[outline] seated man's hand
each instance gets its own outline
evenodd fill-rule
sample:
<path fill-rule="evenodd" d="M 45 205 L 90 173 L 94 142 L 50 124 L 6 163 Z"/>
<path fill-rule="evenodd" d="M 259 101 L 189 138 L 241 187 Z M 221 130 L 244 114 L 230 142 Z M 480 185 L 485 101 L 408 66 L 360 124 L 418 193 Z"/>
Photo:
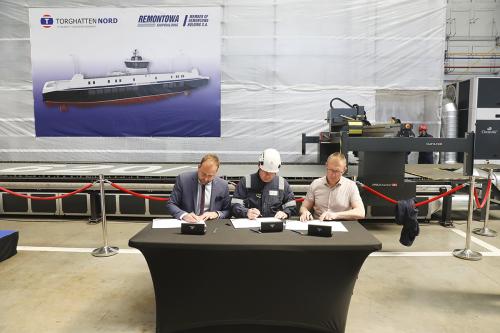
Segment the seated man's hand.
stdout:
<path fill-rule="evenodd" d="M 219 215 L 217 212 L 205 212 L 199 217 L 204 221 L 209 220 L 216 219 L 220 216 Z"/>
<path fill-rule="evenodd" d="M 286 219 L 288 216 L 285 212 L 281 211 L 279 211 L 275 214 L 274 218 L 281 219 Z"/>
<path fill-rule="evenodd" d="M 251 220 L 255 219 L 260 216 L 260 211 L 258 209 L 254 208 L 250 208 L 247 213 L 247 217 Z"/>
<path fill-rule="evenodd" d="M 322 221 L 327 220 L 335 220 L 337 215 L 335 212 L 332 212 L 328 211 L 321 214 L 322 215 L 318 218 Z"/>
<path fill-rule="evenodd" d="M 304 212 L 300 215 L 300 221 L 304 222 L 307 221 L 308 221 L 313 219 L 312 214 L 308 211 Z"/>
<path fill-rule="evenodd" d="M 204 220 L 199 216 L 193 213 L 187 213 L 183 218 L 184 221 L 192 223 L 196 222 L 200 222 Z"/>

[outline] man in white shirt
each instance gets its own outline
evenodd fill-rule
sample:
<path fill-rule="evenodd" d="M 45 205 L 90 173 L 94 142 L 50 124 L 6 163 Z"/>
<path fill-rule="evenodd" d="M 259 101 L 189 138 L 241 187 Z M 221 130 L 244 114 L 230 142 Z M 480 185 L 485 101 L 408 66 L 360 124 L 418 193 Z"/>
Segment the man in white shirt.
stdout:
<path fill-rule="evenodd" d="M 342 176 L 347 169 L 345 156 L 340 153 L 333 153 L 328 158 L 326 164 L 326 176 L 314 180 L 309 187 L 308 191 L 300 209 L 300 220 L 305 221 L 313 219 L 326 220 L 352 220 L 363 219 L 365 216 L 365 209 L 357 187 L 355 182 Z M 313 214 L 310 213 L 312 208 Z"/>

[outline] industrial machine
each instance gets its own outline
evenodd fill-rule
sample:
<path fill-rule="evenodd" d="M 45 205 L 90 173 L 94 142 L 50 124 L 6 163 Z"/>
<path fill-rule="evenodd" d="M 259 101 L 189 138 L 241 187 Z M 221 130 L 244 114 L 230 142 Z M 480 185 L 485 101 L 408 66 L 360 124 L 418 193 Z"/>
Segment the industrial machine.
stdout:
<path fill-rule="evenodd" d="M 366 118 L 366 112 L 363 105 L 351 104 L 340 98 L 336 97 L 330 101 L 330 107 L 327 113 L 328 131 L 320 132 L 319 136 L 307 136 L 304 132 L 302 135 L 302 154 L 306 155 L 306 143 L 318 143 L 318 163 L 325 163 L 328 156 L 333 153 L 341 151 L 341 145 L 340 138 L 343 132 L 353 137 L 394 137 L 400 129 L 400 124 L 387 124 L 371 125 Z M 339 108 L 335 108 L 332 103 L 338 101 L 348 107 Z"/>
<path fill-rule="evenodd" d="M 323 164 L 331 153 L 341 151 L 347 158 L 349 152 L 355 152 L 358 157 L 358 166 L 349 164 L 349 176 L 395 200 L 415 198 L 417 202 L 425 200 L 468 180 L 467 175 L 472 175 L 475 137 L 473 132 L 464 134 L 459 138 L 418 138 L 403 134 L 403 127 L 400 123 L 371 125 L 366 119 L 366 113 L 363 106 L 351 105 L 339 98 L 335 98 L 330 101 L 330 108 L 327 112 L 328 131 L 320 133 L 318 137 L 302 135 L 302 154 L 305 154 L 305 147 L 307 143 L 318 143 L 318 163 Z M 464 175 L 453 173 L 450 165 L 443 166 L 435 165 L 407 165 L 404 160 L 408 151 L 427 152 L 452 152 L 465 153 L 466 159 Z M 392 218 L 394 213 L 394 205 L 367 192 L 361 192 L 367 211 L 367 219 L 381 219 Z M 441 208 L 441 202 L 437 201 L 429 205 L 421 206 L 419 210 L 419 219 L 429 219 L 432 213 Z M 344 103 L 347 107 L 337 109 L 333 105 L 334 100 Z M 450 220 L 450 210 L 447 214 L 442 220 Z M 485 131 L 496 131 L 486 127 Z"/>
<path fill-rule="evenodd" d="M 481 163 L 487 159 L 494 163 L 500 162 L 500 148 L 497 147 L 500 140 L 500 77 L 472 77 L 470 79 L 450 84 L 446 86 L 446 97 L 458 106 L 457 117 L 457 137 L 464 137 L 466 132 L 474 131 L 476 133 L 475 158 L 477 163 Z M 463 162 L 463 154 L 458 154 L 458 162 Z"/>
<path fill-rule="evenodd" d="M 444 183 L 442 179 L 436 181 L 431 178 L 424 180 L 418 177 L 408 178 L 405 173 L 405 159 L 406 151 L 449 151 L 465 153 L 465 161 L 463 165 L 463 176 L 453 175 L 453 184 L 467 182 L 467 176 L 472 175 L 473 169 L 474 141 L 474 133 L 467 133 L 465 138 L 418 138 L 398 137 L 376 138 L 350 137 L 344 132 L 341 137 L 342 153 L 347 156 L 347 151 L 359 150 L 359 162 L 357 176 L 358 181 L 395 200 L 415 198 L 417 202 L 428 198 L 430 194 L 418 196 L 417 185 L 435 186 L 437 191 L 442 186 L 451 184 L 449 180 Z M 369 193 L 361 193 L 364 204 L 368 207 L 367 218 L 393 216 L 394 205 Z M 421 206 L 419 217 L 423 217 L 433 212 L 426 206 Z M 436 193 L 430 193 L 431 197 Z"/>

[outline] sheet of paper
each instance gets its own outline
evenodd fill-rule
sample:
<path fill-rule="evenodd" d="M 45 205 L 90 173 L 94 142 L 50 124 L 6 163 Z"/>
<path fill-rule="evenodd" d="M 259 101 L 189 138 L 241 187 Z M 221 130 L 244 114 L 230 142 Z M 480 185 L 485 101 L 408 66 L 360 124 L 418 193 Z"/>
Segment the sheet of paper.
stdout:
<path fill-rule="evenodd" d="M 348 231 L 345 227 L 342 222 L 338 221 L 327 221 L 313 220 L 306 222 L 287 220 L 286 223 L 286 229 L 289 230 L 294 230 L 301 231 L 308 230 L 308 225 L 311 224 L 316 225 L 314 224 L 321 225 L 328 225 L 332 227 L 332 232 L 348 232 Z"/>
<path fill-rule="evenodd" d="M 309 224 L 328 225 L 332 227 L 332 232 L 348 232 L 348 231 L 345 227 L 342 222 L 338 221 L 329 221 L 311 220 L 313 221 L 308 221 L 308 225 Z"/>
<path fill-rule="evenodd" d="M 254 220 L 246 219 L 242 218 L 236 219 L 231 219 L 232 225 L 233 223 L 234 228 L 260 228 L 261 224 L 261 222 L 278 222 L 282 221 L 282 220 L 272 217 L 262 217 Z"/>
<path fill-rule="evenodd" d="M 256 220 L 244 219 L 231 219 L 232 224 L 236 229 L 241 228 L 260 228 L 260 221 Z"/>
<path fill-rule="evenodd" d="M 152 228 L 180 228 L 183 221 L 176 219 L 153 219 L 153 223 Z"/>
<path fill-rule="evenodd" d="M 182 223 L 186 223 L 186 221 L 174 219 L 153 219 L 153 224 L 152 228 L 180 228 Z M 205 225 L 207 224 L 203 221 L 199 222 L 194 222 L 191 224 L 201 224 Z"/>
<path fill-rule="evenodd" d="M 299 231 L 308 230 L 308 223 L 299 221 L 291 220 L 287 220 L 285 229 L 290 230 L 295 230 Z"/>
<path fill-rule="evenodd" d="M 262 217 L 255 219 L 260 222 L 279 222 L 283 220 L 272 217 Z"/>

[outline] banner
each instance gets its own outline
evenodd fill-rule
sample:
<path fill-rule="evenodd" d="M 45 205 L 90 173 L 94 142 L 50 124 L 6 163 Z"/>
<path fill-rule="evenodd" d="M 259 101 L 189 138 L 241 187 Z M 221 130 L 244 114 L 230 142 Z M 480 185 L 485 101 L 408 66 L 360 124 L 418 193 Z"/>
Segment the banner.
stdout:
<path fill-rule="evenodd" d="M 220 83 L 220 39 L 221 11 L 219 7 L 144 8 L 33 8 L 29 10 L 35 125 L 36 136 L 76 136 L 193 137 L 221 137 Z"/>

